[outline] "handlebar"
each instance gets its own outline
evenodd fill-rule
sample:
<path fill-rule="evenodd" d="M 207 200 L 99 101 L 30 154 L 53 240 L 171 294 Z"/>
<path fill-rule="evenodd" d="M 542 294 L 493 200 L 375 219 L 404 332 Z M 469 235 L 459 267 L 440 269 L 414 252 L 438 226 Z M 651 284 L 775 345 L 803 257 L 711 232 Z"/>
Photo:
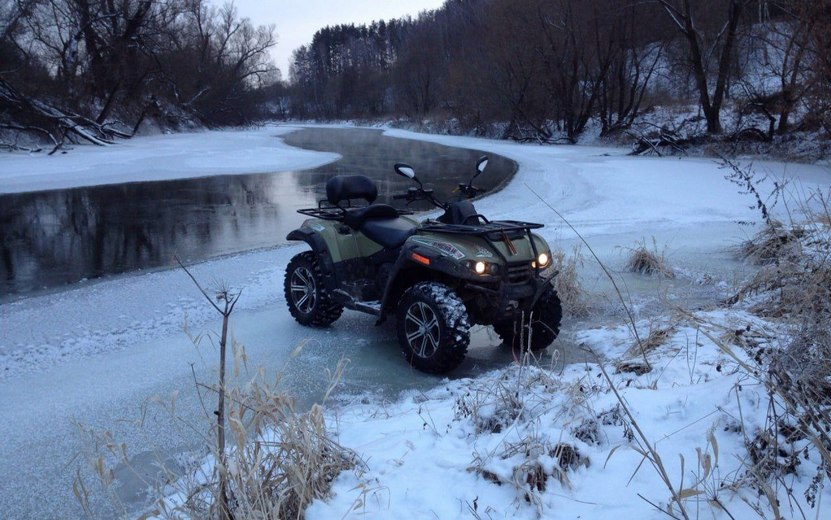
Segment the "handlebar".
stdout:
<path fill-rule="evenodd" d="M 462 193 L 462 197 L 467 198 L 472 198 L 476 196 L 481 193 L 486 193 L 487 191 L 486 189 L 482 189 L 474 186 L 460 183 L 458 191 Z"/>
<path fill-rule="evenodd" d="M 436 206 L 443 209 L 446 207 L 446 204 L 435 199 L 433 195 L 434 191 L 433 189 L 416 188 L 410 188 L 406 194 L 399 194 L 391 196 L 393 200 L 405 200 L 409 203 L 421 200 L 425 200 L 430 202 Z"/>
<path fill-rule="evenodd" d="M 434 198 L 432 189 L 422 189 L 412 188 L 406 193 L 393 195 L 391 200 L 404 200 L 410 202 L 414 202 L 418 200 L 426 200 L 441 208 L 445 207 L 446 204 L 442 203 Z M 473 198 L 481 193 L 485 193 L 489 190 L 463 184 L 459 184 L 459 190 L 462 195 L 461 199 L 468 198 Z"/>

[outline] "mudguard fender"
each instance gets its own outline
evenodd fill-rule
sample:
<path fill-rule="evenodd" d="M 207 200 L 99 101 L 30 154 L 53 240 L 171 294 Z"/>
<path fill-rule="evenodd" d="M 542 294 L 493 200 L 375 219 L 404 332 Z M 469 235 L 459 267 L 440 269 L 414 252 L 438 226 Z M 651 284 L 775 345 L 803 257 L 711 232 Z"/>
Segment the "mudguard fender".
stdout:
<path fill-rule="evenodd" d="M 377 325 L 382 324 L 389 313 L 394 311 L 399 298 L 408 287 L 420 281 L 448 279 L 463 279 L 469 277 L 470 273 L 458 262 L 451 260 L 435 250 L 418 244 L 409 243 L 404 246 L 390 272 L 389 279 L 385 288 L 381 304 L 381 312 Z"/>
<path fill-rule="evenodd" d="M 301 228 L 289 232 L 286 239 L 290 241 L 302 241 L 308 244 L 317 258 L 323 274 L 323 282 L 328 290 L 333 291 L 339 287 L 337 277 L 331 255 L 322 237 L 313 231 Z"/>

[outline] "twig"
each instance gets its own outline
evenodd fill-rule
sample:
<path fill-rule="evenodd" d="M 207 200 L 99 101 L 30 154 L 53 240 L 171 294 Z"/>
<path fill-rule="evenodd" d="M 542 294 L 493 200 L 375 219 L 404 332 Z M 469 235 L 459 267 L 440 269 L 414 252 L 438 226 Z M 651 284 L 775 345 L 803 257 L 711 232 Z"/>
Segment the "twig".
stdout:
<path fill-rule="evenodd" d="M 649 500 L 639 493 L 638 492 L 637 496 L 646 502 L 651 505 L 657 510 L 676 520 L 682 520 L 680 519 L 674 515 L 663 509 L 651 501 Z"/>
<path fill-rule="evenodd" d="M 532 188 L 526 183 L 525 185 L 537 198 L 557 215 L 578 237 L 586 246 L 605 274 L 612 284 L 627 315 L 632 326 L 633 331 L 647 369 L 651 371 L 652 367 L 647 358 L 646 353 L 638 333 L 635 319 L 626 303 L 618 286 L 613 277 L 604 264 L 587 241 L 567 219 L 550 204 L 545 200 Z"/>
<path fill-rule="evenodd" d="M 677 504 L 684 519 L 689 520 L 687 512 L 666 471 L 659 454 L 651 444 L 645 434 L 641 429 L 634 416 L 615 386 L 597 354 L 590 350 L 596 358 L 599 369 L 610 386 L 610 388 L 626 414 L 630 422 L 648 451 L 649 455 L 648 459 L 670 492 L 673 500 Z"/>

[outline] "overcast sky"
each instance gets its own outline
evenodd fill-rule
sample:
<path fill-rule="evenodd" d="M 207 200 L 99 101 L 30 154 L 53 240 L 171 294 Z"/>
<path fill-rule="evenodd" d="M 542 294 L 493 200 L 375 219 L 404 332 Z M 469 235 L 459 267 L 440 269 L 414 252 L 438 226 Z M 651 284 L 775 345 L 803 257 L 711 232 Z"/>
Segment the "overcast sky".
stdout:
<path fill-rule="evenodd" d="M 438 8 L 445 0 L 245 0 L 234 0 L 240 16 L 250 18 L 255 25 L 275 24 L 279 42 L 272 53 L 284 79 L 288 79 L 288 65 L 292 51 L 300 46 L 311 42 L 312 37 L 317 30 L 329 25 L 348 23 L 368 23 L 374 20 L 387 20 L 408 15 L 416 16 L 420 11 Z M 223 4 L 223 0 L 214 0 L 217 5 Z"/>

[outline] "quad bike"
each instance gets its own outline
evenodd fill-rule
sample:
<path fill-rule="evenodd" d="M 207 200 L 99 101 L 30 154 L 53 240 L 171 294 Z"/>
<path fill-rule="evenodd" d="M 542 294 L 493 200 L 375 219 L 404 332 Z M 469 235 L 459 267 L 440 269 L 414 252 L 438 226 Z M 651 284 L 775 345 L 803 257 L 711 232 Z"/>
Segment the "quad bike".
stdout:
<path fill-rule="evenodd" d="M 337 176 L 326 182 L 326 198 L 315 208 L 297 210 L 310 218 L 287 236 L 287 240 L 307 242 L 311 250 L 296 255 L 287 266 L 284 284 L 285 298 L 291 315 L 304 326 L 327 327 L 341 316 L 344 307 L 378 316 L 377 326 L 395 314 L 398 339 L 408 363 L 429 374 L 451 371 L 463 361 L 469 342 L 469 329 L 472 324 L 492 325 L 505 345 L 536 350 L 547 348 L 558 335 L 561 318 L 561 303 L 551 282 L 556 275 L 547 243 L 531 231 L 543 225 L 516 221 L 491 221 L 477 212 L 469 199 L 485 191 L 473 186 L 473 180 L 486 168 L 488 157 L 481 157 L 471 181 L 459 185 L 459 200 L 445 203 L 435 197 L 432 190 L 424 187 L 411 166 L 399 163 L 394 168 L 397 173 L 414 181 L 417 185 L 392 198 L 410 203 L 424 199 L 445 211 L 440 217 L 419 223 L 409 216 L 413 212 L 375 203 L 378 187 L 366 176 Z M 367 205 L 355 207 L 352 202 L 362 199 Z"/>

